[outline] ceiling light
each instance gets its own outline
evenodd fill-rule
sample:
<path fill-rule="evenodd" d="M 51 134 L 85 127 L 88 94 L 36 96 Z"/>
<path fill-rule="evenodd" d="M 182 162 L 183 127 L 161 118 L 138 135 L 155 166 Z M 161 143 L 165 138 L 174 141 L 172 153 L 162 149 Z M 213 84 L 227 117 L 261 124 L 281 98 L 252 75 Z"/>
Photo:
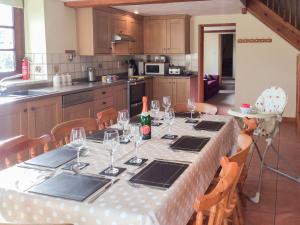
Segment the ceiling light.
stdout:
<path fill-rule="evenodd" d="M 140 11 L 136 10 L 135 9 L 134 14 L 139 14 L 139 12 Z"/>

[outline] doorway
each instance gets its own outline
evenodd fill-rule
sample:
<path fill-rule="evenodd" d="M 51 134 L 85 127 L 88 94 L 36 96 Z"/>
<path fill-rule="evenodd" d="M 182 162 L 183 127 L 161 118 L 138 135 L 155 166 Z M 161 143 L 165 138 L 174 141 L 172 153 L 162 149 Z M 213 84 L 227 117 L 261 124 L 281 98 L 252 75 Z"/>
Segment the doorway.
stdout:
<path fill-rule="evenodd" d="M 198 102 L 205 102 L 217 105 L 221 114 L 226 114 L 228 109 L 229 108 L 234 107 L 235 103 L 235 52 L 236 48 L 235 23 L 231 23 L 227 24 L 211 24 L 199 25 L 199 56 L 198 61 L 199 81 L 199 95 Z"/>

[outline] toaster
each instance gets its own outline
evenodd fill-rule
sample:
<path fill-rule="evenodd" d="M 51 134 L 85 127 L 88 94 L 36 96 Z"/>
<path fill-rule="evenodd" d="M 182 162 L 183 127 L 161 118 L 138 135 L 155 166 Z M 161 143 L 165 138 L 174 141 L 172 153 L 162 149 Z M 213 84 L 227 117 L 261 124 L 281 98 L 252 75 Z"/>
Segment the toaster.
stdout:
<path fill-rule="evenodd" d="M 175 66 L 171 67 L 169 67 L 169 72 L 168 70 L 169 75 L 181 75 L 183 72 L 183 67 Z"/>

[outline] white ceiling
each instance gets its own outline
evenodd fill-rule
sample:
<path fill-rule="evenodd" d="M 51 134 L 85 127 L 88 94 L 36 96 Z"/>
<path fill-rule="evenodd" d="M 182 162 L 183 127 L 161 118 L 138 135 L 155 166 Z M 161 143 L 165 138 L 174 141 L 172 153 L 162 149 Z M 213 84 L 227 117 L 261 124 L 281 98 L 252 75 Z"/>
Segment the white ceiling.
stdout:
<path fill-rule="evenodd" d="M 207 15 L 228 14 L 241 13 L 241 9 L 243 6 L 240 0 L 209 0 L 205 1 L 181 2 L 174 3 L 154 4 L 136 5 L 118 6 L 114 7 L 120 9 L 131 12 L 133 12 L 136 10 L 142 15 L 159 15 L 182 14 L 188 14 L 193 16 L 202 15 Z"/>

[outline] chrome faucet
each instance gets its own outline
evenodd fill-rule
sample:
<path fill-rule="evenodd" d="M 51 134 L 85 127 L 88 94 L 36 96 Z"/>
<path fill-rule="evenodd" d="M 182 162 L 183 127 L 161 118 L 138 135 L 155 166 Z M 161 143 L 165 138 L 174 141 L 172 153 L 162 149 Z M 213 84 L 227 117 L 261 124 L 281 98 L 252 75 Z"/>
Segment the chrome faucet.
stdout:
<path fill-rule="evenodd" d="M 5 81 L 19 78 L 22 78 L 22 74 L 16 74 L 18 75 L 14 75 L 3 78 L 0 80 L 0 95 L 2 95 L 7 89 L 7 87 L 1 84 Z"/>

